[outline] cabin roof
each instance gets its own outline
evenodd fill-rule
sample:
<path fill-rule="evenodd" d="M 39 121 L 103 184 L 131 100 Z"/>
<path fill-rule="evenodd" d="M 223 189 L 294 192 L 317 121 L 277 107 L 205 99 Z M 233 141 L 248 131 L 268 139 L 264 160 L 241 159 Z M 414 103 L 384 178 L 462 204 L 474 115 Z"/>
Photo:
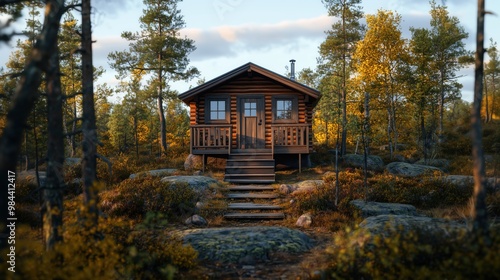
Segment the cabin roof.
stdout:
<path fill-rule="evenodd" d="M 248 72 L 255 72 L 271 79 L 283 85 L 291 88 L 299 92 L 306 94 L 315 99 L 319 99 L 320 95 L 320 92 L 314 89 L 267 69 L 250 62 L 217 77 L 203 84 L 193 88 L 179 95 L 179 98 L 183 101 L 187 103 L 195 96 L 221 84 L 241 74 Z"/>

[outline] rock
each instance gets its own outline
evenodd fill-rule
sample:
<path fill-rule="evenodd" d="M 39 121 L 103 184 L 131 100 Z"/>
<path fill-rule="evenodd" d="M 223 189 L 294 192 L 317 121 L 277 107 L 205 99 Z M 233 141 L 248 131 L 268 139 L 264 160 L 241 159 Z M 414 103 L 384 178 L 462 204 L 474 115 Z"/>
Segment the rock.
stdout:
<path fill-rule="evenodd" d="M 170 177 L 165 177 L 160 180 L 163 182 L 170 182 L 174 186 L 177 184 L 186 184 L 192 189 L 201 197 L 202 197 L 205 192 L 211 184 L 217 184 L 218 182 L 217 180 L 210 177 L 202 176 L 168 176 Z"/>
<path fill-rule="evenodd" d="M 187 225 L 202 226 L 207 226 L 208 224 L 208 222 L 202 217 L 198 215 L 194 215 L 185 220 L 185 224 Z"/>
<path fill-rule="evenodd" d="M 359 154 L 346 154 L 343 158 L 343 163 L 348 166 L 356 168 L 363 168 L 364 164 L 364 156 Z M 375 171 L 379 171 L 383 169 L 384 167 L 384 163 L 382 159 L 378 156 L 371 155 L 367 157 L 367 169 L 370 170 Z"/>
<path fill-rule="evenodd" d="M 360 211 L 362 217 L 368 217 L 375 216 L 392 214 L 393 215 L 406 215 L 415 216 L 417 215 L 416 208 L 413 206 L 408 204 L 388 203 L 372 202 L 368 202 L 361 200 L 353 200 L 349 203 Z"/>
<path fill-rule="evenodd" d="M 201 155 L 197 155 L 189 154 L 184 163 L 184 169 L 187 170 L 191 170 L 202 169 L 203 163 L 202 157 Z"/>
<path fill-rule="evenodd" d="M 157 170 L 153 170 L 142 172 L 135 174 L 131 174 L 129 177 L 129 179 L 133 179 L 139 176 L 154 176 L 156 177 L 161 176 L 170 175 L 178 171 L 177 169 L 159 169 Z"/>
<path fill-rule="evenodd" d="M 433 172 L 437 172 L 442 173 L 442 172 L 443 171 L 436 167 L 416 164 L 412 164 L 401 162 L 391 162 L 393 163 L 389 163 L 386 167 L 386 169 L 390 174 L 397 175 L 407 177 L 414 177 L 419 176 L 424 174 L 428 174 Z"/>
<path fill-rule="evenodd" d="M 296 223 L 296 226 L 303 228 L 308 228 L 311 226 L 312 222 L 312 216 L 308 213 L 301 215 L 298 219 Z"/>
<path fill-rule="evenodd" d="M 81 158 L 65 158 L 64 164 L 68 166 L 70 166 L 77 165 L 81 163 Z"/>
<path fill-rule="evenodd" d="M 414 163 L 415 164 L 424 165 L 436 167 L 441 169 L 442 170 L 446 170 L 449 168 L 450 164 L 449 160 L 445 159 L 427 159 L 427 161 L 423 160 L 425 159 L 421 159 Z"/>
<path fill-rule="evenodd" d="M 443 219 L 433 218 L 421 216 L 401 215 L 380 215 L 367 218 L 359 224 L 359 229 L 371 235 L 380 235 L 387 236 L 390 230 L 404 231 L 419 230 L 434 235 L 449 237 L 454 232 L 462 230 L 466 230 L 466 225 Z"/>
<path fill-rule="evenodd" d="M 305 192 L 311 192 L 319 187 L 324 185 L 324 184 L 323 180 L 306 180 L 296 184 L 290 186 L 292 190 L 292 195 L 296 195 Z"/>
<path fill-rule="evenodd" d="M 444 180 L 460 187 L 464 188 L 475 185 L 474 184 L 474 180 L 473 176 L 461 175 L 447 175 L 449 176 L 444 176 L 443 179 Z M 485 179 L 486 181 L 486 188 L 487 188 L 494 191 L 500 191 L 500 178 L 496 178 L 490 177 Z"/>
<path fill-rule="evenodd" d="M 205 205 L 203 202 L 198 201 L 195 205 L 195 209 L 198 210 L 202 209 Z"/>
<path fill-rule="evenodd" d="M 36 171 L 32 170 L 27 170 L 29 171 L 22 171 L 17 173 L 17 179 L 20 183 L 20 181 L 25 181 L 26 184 L 37 185 Z M 40 186 L 45 186 L 46 178 L 46 172 L 44 171 L 39 171 L 38 173 L 40 181 Z"/>
<path fill-rule="evenodd" d="M 200 170 L 196 170 L 198 171 L 193 172 L 193 175 L 198 176 L 202 175 L 204 173 Z"/>
<path fill-rule="evenodd" d="M 280 193 L 286 195 L 290 194 L 293 190 L 293 187 L 289 185 L 283 184 L 281 186 L 280 184 L 279 191 Z"/>
<path fill-rule="evenodd" d="M 269 261 L 269 258 L 273 256 L 275 252 L 281 252 L 286 254 L 301 253 L 308 251 L 313 247 L 313 243 L 312 239 L 302 232 L 298 230 L 290 229 L 285 227 L 269 226 L 256 226 L 252 227 L 213 228 L 193 229 L 175 232 L 186 244 L 191 245 L 199 254 L 199 259 L 219 262 L 224 263 L 239 263 L 245 265 L 254 265 L 254 263 Z"/>

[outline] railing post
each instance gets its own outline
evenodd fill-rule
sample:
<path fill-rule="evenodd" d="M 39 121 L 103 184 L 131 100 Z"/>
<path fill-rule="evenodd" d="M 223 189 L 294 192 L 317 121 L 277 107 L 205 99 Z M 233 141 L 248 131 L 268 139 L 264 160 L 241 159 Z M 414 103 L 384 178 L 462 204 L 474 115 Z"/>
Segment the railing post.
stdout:
<path fill-rule="evenodd" d="M 229 135 L 228 139 L 229 137 L 228 150 L 228 154 L 231 154 L 232 138 L 232 124 L 229 128 Z"/>
<path fill-rule="evenodd" d="M 274 139 L 275 129 L 274 127 L 271 127 L 271 132 L 272 136 L 271 138 L 272 142 L 271 140 L 272 154 L 272 159 L 274 159 L 274 153 L 275 143 Z"/>

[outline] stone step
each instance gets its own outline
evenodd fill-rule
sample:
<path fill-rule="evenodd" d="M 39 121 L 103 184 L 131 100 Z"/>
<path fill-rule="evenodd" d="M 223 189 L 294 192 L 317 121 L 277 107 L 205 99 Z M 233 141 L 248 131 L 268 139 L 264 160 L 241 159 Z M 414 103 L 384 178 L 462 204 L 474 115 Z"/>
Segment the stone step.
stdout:
<path fill-rule="evenodd" d="M 286 214 L 282 213 L 228 213 L 224 215 L 225 218 L 230 219 L 284 219 Z"/>
<path fill-rule="evenodd" d="M 227 190 L 232 191 L 258 191 L 275 190 L 276 188 L 272 186 L 268 186 L 252 185 L 240 185 L 238 186 L 232 186 L 227 188 Z"/>
<path fill-rule="evenodd" d="M 275 174 L 275 170 L 274 166 L 227 166 L 225 169 L 225 173 L 226 175 L 237 174 L 266 174 L 273 175 Z"/>
<path fill-rule="evenodd" d="M 263 199 L 272 199 L 277 198 L 280 196 L 278 194 L 270 193 L 230 193 L 226 195 L 227 198 L 232 199 L 244 199 L 248 198 Z"/>
<path fill-rule="evenodd" d="M 277 205 L 266 204 L 246 203 L 231 203 L 228 205 L 228 209 L 232 209 L 232 210 L 236 209 L 241 210 L 277 210 L 282 209 L 282 207 Z"/>

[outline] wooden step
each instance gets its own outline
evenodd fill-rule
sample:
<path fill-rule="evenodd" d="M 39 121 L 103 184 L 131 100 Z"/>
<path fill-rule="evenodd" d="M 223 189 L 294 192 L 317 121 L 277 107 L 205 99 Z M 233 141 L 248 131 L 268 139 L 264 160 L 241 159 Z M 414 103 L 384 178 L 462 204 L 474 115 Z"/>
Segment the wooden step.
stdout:
<path fill-rule="evenodd" d="M 232 186 L 227 188 L 227 190 L 232 191 L 260 191 L 271 190 L 275 190 L 276 188 L 272 186 L 268 186 L 252 185 L 242 185 L 238 186 Z"/>
<path fill-rule="evenodd" d="M 249 210 L 278 210 L 282 209 L 282 207 L 277 205 L 266 204 L 246 203 L 231 203 L 228 205 L 228 209 Z"/>
<path fill-rule="evenodd" d="M 227 194 L 226 197 L 232 199 L 244 199 L 248 198 L 265 199 L 272 199 L 277 198 L 280 196 L 278 194 L 272 193 L 229 193 L 231 194 Z"/>
<path fill-rule="evenodd" d="M 224 215 L 225 218 L 232 219 L 284 219 L 285 217 L 284 213 L 228 213 Z"/>
<path fill-rule="evenodd" d="M 272 159 L 250 159 L 234 160 L 228 159 L 226 162 L 226 168 L 228 167 L 241 166 L 269 166 L 274 168 L 276 162 Z"/>
<path fill-rule="evenodd" d="M 275 172 L 274 166 L 229 166 L 225 168 L 225 173 L 228 174 L 274 174 Z"/>
<path fill-rule="evenodd" d="M 233 159 L 239 160 L 250 159 L 272 159 L 273 157 L 273 155 L 269 153 L 254 153 L 250 154 L 233 154 L 229 155 L 228 159 L 232 160 Z"/>
<path fill-rule="evenodd" d="M 275 182 L 275 179 L 254 179 L 256 178 L 245 179 L 225 178 L 224 181 L 226 182 L 240 184 L 248 184 L 252 183 L 265 184 L 270 184 Z"/>

